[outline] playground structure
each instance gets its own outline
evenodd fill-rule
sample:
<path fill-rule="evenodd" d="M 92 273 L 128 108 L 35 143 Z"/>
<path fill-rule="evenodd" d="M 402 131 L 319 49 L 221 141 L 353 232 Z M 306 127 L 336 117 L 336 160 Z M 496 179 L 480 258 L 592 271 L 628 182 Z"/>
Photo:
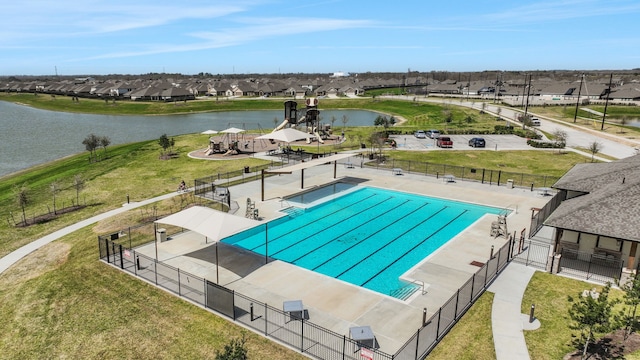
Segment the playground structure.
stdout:
<path fill-rule="evenodd" d="M 280 130 L 286 127 L 287 125 L 296 127 L 297 125 L 305 123 L 306 127 L 306 132 L 310 135 L 306 140 L 307 144 L 311 143 L 311 135 L 315 136 L 318 142 L 324 144 L 324 139 L 328 137 L 326 133 L 326 129 L 320 127 L 319 120 L 318 100 L 315 98 L 306 98 L 306 107 L 305 114 L 298 119 L 297 102 L 292 100 L 286 101 L 284 104 L 285 108 L 284 121 L 273 130 L 273 132 Z M 323 136 L 319 133 L 322 132 Z"/>

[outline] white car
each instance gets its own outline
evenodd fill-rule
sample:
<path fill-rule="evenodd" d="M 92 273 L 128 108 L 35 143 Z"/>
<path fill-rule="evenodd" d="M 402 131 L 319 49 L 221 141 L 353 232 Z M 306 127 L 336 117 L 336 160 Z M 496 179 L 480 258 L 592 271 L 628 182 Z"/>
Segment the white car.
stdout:
<path fill-rule="evenodd" d="M 441 134 L 439 130 L 430 130 L 426 133 L 429 138 L 434 139 L 438 138 L 440 135 Z"/>
<path fill-rule="evenodd" d="M 415 132 L 414 135 L 417 138 L 423 139 L 426 138 L 426 134 L 423 130 L 419 130 Z"/>

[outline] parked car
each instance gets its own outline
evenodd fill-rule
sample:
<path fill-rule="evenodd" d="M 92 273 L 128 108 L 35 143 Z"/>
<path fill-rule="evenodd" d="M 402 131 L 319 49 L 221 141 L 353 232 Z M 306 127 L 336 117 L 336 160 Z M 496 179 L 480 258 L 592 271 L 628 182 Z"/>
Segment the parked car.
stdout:
<path fill-rule="evenodd" d="M 469 146 L 476 147 L 482 147 L 484 148 L 486 144 L 484 138 L 476 137 L 473 138 L 469 140 Z"/>
<path fill-rule="evenodd" d="M 446 136 L 439 136 L 437 139 L 436 145 L 439 147 L 444 148 L 452 148 L 453 144 L 453 142 L 450 137 Z"/>
<path fill-rule="evenodd" d="M 439 130 L 428 130 L 426 133 L 426 134 L 429 138 L 434 139 L 438 138 L 440 135 L 441 134 Z"/>
<path fill-rule="evenodd" d="M 421 130 L 419 130 L 414 133 L 414 136 L 417 138 L 423 139 L 427 137 L 425 131 Z"/>
<path fill-rule="evenodd" d="M 533 117 L 531 120 L 531 125 L 534 126 L 539 126 L 541 125 L 540 121 L 537 117 Z"/>

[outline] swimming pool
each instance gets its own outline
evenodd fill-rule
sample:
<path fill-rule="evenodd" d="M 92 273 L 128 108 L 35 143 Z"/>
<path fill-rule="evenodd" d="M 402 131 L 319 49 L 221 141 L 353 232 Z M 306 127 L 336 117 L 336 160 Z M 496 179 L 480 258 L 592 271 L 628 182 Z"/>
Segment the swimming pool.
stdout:
<path fill-rule="evenodd" d="M 401 275 L 438 249 L 485 214 L 499 214 L 502 209 L 423 196 L 376 188 L 359 187 L 355 190 L 333 197 L 329 200 L 308 208 L 293 207 L 286 209 L 287 215 L 268 222 L 268 244 L 265 244 L 265 226 L 259 226 L 226 238 L 221 241 L 264 255 L 280 260 L 387 295 L 404 298 L 411 285 L 399 279 Z M 316 196 L 308 193 L 307 198 L 311 199 Z M 326 194 L 327 189 L 317 189 Z"/>

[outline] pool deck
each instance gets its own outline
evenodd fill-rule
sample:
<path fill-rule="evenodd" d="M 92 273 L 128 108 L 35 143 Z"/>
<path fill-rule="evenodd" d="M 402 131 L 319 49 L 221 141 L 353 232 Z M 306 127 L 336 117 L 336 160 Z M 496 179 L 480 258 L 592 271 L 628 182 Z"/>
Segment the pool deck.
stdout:
<path fill-rule="evenodd" d="M 449 299 L 479 268 L 473 262 L 487 262 L 493 245 L 497 251 L 507 241 L 505 237 L 493 238 L 490 234 L 491 223 L 497 220 L 497 215 L 487 215 L 405 274 L 406 279 L 425 282 L 426 295 L 419 291 L 405 302 L 277 260 L 265 264 L 265 258 L 225 244 L 217 245 L 220 260 L 219 271 L 220 284 L 279 309 L 286 300 L 302 300 L 309 313 L 310 321 L 340 334 L 349 335 L 349 327 L 370 325 L 383 352 L 393 354 L 420 328 L 425 307 L 428 318 Z M 361 185 L 377 187 L 491 206 L 513 210 L 507 219 L 509 234 L 519 233 L 530 226 L 531 208 L 542 208 L 550 198 L 527 188 L 511 188 L 468 181 L 445 182 L 442 178 L 413 174 L 396 175 L 390 169 L 386 171 L 364 168 L 354 158 L 355 168 L 337 165 L 337 179 L 333 178 L 333 165 L 324 165 L 304 170 L 304 191 L 339 179 L 357 182 Z M 159 260 L 212 281 L 216 281 L 215 246 L 210 240 L 207 245 L 203 236 L 193 233 L 184 233 L 158 245 Z M 289 205 L 281 198 L 302 191 L 300 170 L 292 174 L 272 176 L 265 180 L 265 201 L 261 201 L 260 181 L 234 186 L 230 189 L 233 199 L 241 205 L 236 215 L 243 216 L 247 197 L 254 201 L 262 221 L 268 221 L 283 214 L 279 211 Z M 152 245 L 138 250 L 155 258 L 155 250 Z"/>

